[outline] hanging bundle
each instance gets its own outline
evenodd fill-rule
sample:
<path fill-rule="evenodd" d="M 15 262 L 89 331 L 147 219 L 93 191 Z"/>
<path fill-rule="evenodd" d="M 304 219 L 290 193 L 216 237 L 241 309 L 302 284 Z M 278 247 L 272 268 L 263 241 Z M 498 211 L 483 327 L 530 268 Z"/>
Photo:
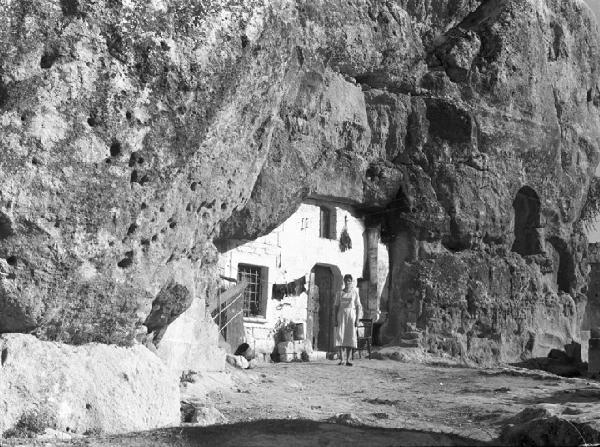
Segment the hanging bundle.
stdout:
<path fill-rule="evenodd" d="M 345 221 L 344 226 L 340 235 L 339 243 L 340 247 L 340 250 L 343 252 L 352 248 L 352 242 L 347 229 L 347 216 L 345 216 Z"/>

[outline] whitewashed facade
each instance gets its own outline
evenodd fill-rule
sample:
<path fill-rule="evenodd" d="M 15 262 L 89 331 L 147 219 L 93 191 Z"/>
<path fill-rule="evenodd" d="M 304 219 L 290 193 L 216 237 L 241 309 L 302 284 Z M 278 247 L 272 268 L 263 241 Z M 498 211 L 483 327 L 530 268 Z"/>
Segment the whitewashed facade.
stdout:
<path fill-rule="evenodd" d="M 279 318 L 290 320 L 296 323 L 303 323 L 310 339 L 312 326 L 318 327 L 318 321 L 310 322 L 311 314 L 319 311 L 319 297 L 315 293 L 315 266 L 320 266 L 332 272 L 331 290 L 327 299 L 332 301 L 335 291 L 342 287 L 342 275 L 349 273 L 356 280 L 362 277 L 366 261 L 366 238 L 364 221 L 348 207 L 334 204 L 325 204 L 314 202 L 302 203 L 297 211 L 282 224 L 269 234 L 244 243 L 240 241 L 228 241 L 226 249 L 221 255 L 219 261 L 220 274 L 227 277 L 238 278 L 240 265 L 261 267 L 262 287 L 261 308 L 257 315 L 244 317 L 245 340 L 232 340 L 232 344 L 241 341 L 249 342 L 258 353 L 271 353 L 274 344 L 272 334 L 273 328 Z M 305 277 L 307 292 L 296 296 L 287 296 L 280 300 L 272 299 L 273 284 L 284 284 L 290 282 Z M 331 211 L 330 221 L 335 230 L 323 237 L 322 207 Z M 340 247 L 340 236 L 345 228 L 350 238 L 353 248 L 342 251 Z M 385 252 L 385 261 L 387 266 L 387 251 L 384 245 L 380 244 L 380 251 Z M 317 344 L 316 335 L 312 341 Z"/>

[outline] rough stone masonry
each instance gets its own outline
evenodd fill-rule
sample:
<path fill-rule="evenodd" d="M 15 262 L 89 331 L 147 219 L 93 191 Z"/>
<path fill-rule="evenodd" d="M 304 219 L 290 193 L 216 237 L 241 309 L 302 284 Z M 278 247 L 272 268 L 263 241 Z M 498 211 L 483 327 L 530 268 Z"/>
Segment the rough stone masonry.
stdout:
<path fill-rule="evenodd" d="M 323 196 L 365 207 L 389 244 L 392 268 L 385 332 L 390 340 L 412 323 L 425 332 L 426 345 L 482 361 L 520 358 L 576 338 L 585 305 L 586 240 L 578 219 L 599 154 L 598 36 L 591 14 L 580 0 L 309 0 L 134 1 L 130 0 L 0 1 L 0 215 L 0 332 L 29 332 L 41 339 L 77 344 L 94 341 L 127 345 L 145 328 L 155 300 L 173 305 L 154 307 L 149 329 L 158 333 L 198 298 L 210 306 L 216 282 L 214 237 L 251 238 L 266 232 L 288 217 L 305 197 Z"/>

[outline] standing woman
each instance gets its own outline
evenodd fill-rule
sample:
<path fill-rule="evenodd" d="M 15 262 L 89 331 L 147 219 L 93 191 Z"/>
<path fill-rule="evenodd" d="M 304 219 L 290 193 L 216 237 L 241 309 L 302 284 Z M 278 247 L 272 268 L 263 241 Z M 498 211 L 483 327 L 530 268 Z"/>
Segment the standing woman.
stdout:
<path fill-rule="evenodd" d="M 344 349 L 346 352 L 346 358 L 345 365 L 352 366 L 349 360 L 353 349 L 357 349 L 357 339 L 356 328 L 358 321 L 362 316 L 362 307 L 357 289 L 353 288 L 353 277 L 349 274 L 344 275 L 344 287 L 341 291 L 337 293 L 334 305 L 334 309 L 336 317 L 336 330 L 335 339 L 339 352 L 340 360 L 339 365 L 344 364 Z"/>

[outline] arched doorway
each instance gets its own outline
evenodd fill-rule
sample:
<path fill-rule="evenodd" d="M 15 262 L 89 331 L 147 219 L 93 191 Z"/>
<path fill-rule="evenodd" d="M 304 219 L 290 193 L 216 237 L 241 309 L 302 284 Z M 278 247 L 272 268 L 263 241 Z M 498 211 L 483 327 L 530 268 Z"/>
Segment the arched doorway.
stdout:
<path fill-rule="evenodd" d="M 540 200 L 536 192 L 528 186 L 524 186 L 518 192 L 513 202 L 515 217 L 514 229 L 515 239 L 511 250 L 523 256 L 537 254 L 542 252 L 542 245 L 540 235 L 538 231 L 540 227 Z"/>
<path fill-rule="evenodd" d="M 316 264 L 313 268 L 311 272 L 314 276 L 314 283 L 318 291 L 318 297 L 313 297 L 313 299 L 318 300 L 318 313 L 315 317 L 313 332 L 313 342 L 315 349 L 329 352 L 334 350 L 334 325 L 334 310 L 333 308 L 336 292 L 342 288 L 342 277 L 340 269 L 336 266 L 327 264 Z"/>

